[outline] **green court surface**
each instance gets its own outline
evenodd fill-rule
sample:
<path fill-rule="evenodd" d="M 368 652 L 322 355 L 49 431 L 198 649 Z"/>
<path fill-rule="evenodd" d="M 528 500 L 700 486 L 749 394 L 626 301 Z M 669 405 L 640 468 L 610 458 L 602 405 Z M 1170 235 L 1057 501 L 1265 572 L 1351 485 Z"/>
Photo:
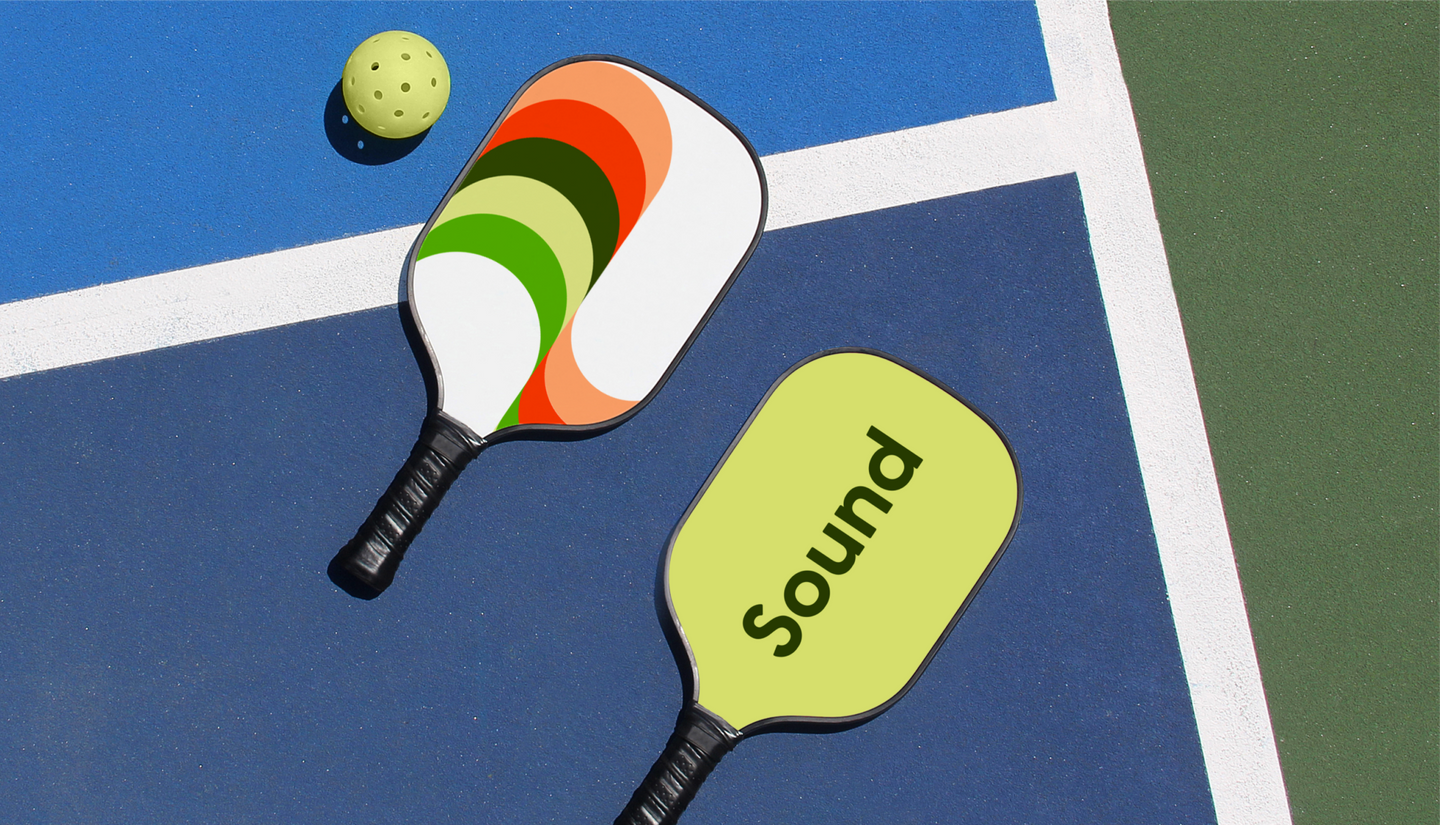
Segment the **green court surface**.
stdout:
<path fill-rule="evenodd" d="M 1297 824 L 1440 822 L 1437 746 L 1437 533 L 1437 475 L 1440 471 L 1437 240 L 1437 124 L 1440 120 L 1440 3 L 1149 4 L 1111 3 L 1112 24 L 1136 116 L 1236 553 L 1294 819 Z"/>

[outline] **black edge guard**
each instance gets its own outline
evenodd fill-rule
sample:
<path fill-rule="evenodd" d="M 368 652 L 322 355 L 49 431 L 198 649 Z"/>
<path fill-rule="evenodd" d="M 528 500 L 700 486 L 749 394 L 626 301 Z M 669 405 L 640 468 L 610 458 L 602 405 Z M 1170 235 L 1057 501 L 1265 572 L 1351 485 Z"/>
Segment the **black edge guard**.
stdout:
<path fill-rule="evenodd" d="M 331 565 L 332 571 L 337 569 L 355 581 L 343 582 L 332 572 L 332 579 L 345 590 L 363 598 L 372 598 L 390 586 L 406 551 L 453 482 L 486 445 L 485 441 L 441 415 L 433 413 L 426 418 L 419 437 L 409 457 L 353 539 L 340 550 Z"/>
<path fill-rule="evenodd" d="M 722 758 L 736 746 L 742 735 L 727 723 L 695 704 L 690 704 L 679 715 L 675 729 L 662 753 L 613 825 L 674 825 L 707 777 Z"/>

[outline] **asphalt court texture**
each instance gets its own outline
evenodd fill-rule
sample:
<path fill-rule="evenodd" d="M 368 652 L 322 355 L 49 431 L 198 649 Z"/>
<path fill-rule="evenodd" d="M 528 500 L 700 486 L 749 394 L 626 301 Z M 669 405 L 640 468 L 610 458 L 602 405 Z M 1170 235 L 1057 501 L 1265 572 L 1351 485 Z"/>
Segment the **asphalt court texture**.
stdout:
<path fill-rule="evenodd" d="M 7 817 L 44 821 L 62 810 L 101 821 L 143 812 L 170 820 L 601 821 L 616 814 L 670 732 L 680 684 L 653 607 L 655 568 L 669 530 L 773 378 L 804 356 L 833 346 L 874 346 L 926 370 L 991 416 L 1012 441 L 1026 481 L 1025 508 L 1017 535 L 987 584 L 913 692 L 877 721 L 838 735 L 771 734 L 744 742 L 720 767 L 685 816 L 687 822 L 826 822 L 842 811 L 858 820 L 951 821 L 956 812 L 1024 821 L 1214 821 L 1200 751 L 1073 177 L 1060 177 L 767 234 L 736 285 L 660 396 L 631 422 L 599 438 L 569 443 L 511 442 L 486 451 L 457 483 L 414 547 L 398 584 L 375 602 L 355 601 L 328 582 L 323 567 L 356 527 L 407 451 L 424 413 L 424 388 L 394 309 L 383 309 L 6 381 L 4 464 L 28 479 L 7 544 L 12 546 L 3 654 L 23 675 L 5 680 L 10 734 L 27 745 L 7 752 Z"/>
<path fill-rule="evenodd" d="M 0 817 L 8 821 L 607 821 L 618 813 L 671 731 L 680 685 L 654 610 L 655 565 L 674 522 L 764 391 L 788 366 L 828 346 L 874 346 L 924 368 L 992 417 L 1013 443 L 1025 477 L 1025 508 L 1015 542 L 914 691 L 878 720 L 837 736 L 766 735 L 745 742 L 716 770 L 684 822 L 1216 821 L 1075 179 L 1067 175 L 771 232 L 667 386 L 636 418 L 608 435 L 576 443 L 509 443 L 485 452 L 463 475 L 416 544 L 397 586 L 372 603 L 353 601 L 324 578 L 325 563 L 355 530 L 410 448 L 426 408 L 423 384 L 394 306 L 0 381 L 0 466 L 7 468 L 0 654 L 9 664 L 0 683 Z M 677 81 L 733 120 L 762 156 L 1053 100 L 1036 8 L 1004 4 L 551 6 L 12 6 L 0 11 L 13 30 L 47 33 L 6 57 L 20 91 L 6 106 L 17 149 L 0 174 L 8 188 L 5 302 L 423 221 L 509 97 L 533 71 L 573 53 L 621 53 Z M 346 55 L 365 35 L 396 27 L 429 36 L 449 60 L 456 91 L 440 124 L 405 159 L 374 167 L 347 161 L 327 142 L 322 113 Z"/>
<path fill-rule="evenodd" d="M 0 282 L 0 301 L 9 301 L 417 223 L 426 219 L 506 103 L 529 77 L 551 63 L 582 53 L 616 54 L 639 62 L 691 91 L 730 119 L 763 155 L 1053 100 L 1036 8 L 1031 4 L 721 5 L 708 4 L 492 5 L 389 4 L 250 5 L 223 3 L 186 5 L 13 4 L 0 13 L 0 24 L 31 34 L 0 58 L 15 91 L 0 107 L 16 155 L 0 166 L 10 238 L 0 256 L 10 275 Z M 375 167 L 353 162 L 336 153 L 323 131 L 325 106 L 351 50 L 370 34 L 392 28 L 418 32 L 436 43 L 452 72 L 452 94 L 446 111 L 418 148 L 400 161 Z M 892 60 L 896 48 L 905 49 L 908 60 Z"/>

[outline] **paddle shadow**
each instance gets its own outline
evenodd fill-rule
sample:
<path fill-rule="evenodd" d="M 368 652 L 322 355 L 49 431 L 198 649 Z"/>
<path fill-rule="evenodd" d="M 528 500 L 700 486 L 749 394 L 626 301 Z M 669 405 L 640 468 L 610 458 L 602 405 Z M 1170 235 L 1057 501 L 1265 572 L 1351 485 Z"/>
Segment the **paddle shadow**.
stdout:
<path fill-rule="evenodd" d="M 666 596 L 665 568 L 668 555 L 668 547 L 666 552 L 662 553 L 656 567 L 653 605 L 665 639 L 675 660 L 682 684 L 682 694 L 686 703 L 697 701 L 695 677 L 688 647 L 678 628 L 678 622 L 671 612 Z"/>

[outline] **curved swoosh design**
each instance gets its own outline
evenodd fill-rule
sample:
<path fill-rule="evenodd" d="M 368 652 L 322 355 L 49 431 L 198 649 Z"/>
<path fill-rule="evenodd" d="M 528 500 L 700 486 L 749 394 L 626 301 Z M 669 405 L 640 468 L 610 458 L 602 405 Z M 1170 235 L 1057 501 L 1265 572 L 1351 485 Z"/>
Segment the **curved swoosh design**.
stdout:
<path fill-rule="evenodd" d="M 764 181 L 753 151 L 731 127 L 685 93 L 635 67 L 607 59 L 579 59 L 558 66 L 534 79 L 515 100 L 433 219 L 414 254 L 409 293 L 414 316 L 427 341 L 439 380 L 439 409 L 480 435 L 519 425 L 590 426 L 610 421 L 631 411 L 660 384 L 756 242 L 764 213 Z M 492 260 L 523 288 L 503 290 L 508 302 L 524 292 L 531 306 L 502 310 L 499 315 L 536 319 L 540 334 L 505 337 L 481 326 L 494 324 L 495 309 L 476 312 L 476 295 L 452 302 L 431 281 L 454 283 L 460 268 L 447 256 L 458 252 Z M 493 285 L 495 268 L 468 267 Z"/>

